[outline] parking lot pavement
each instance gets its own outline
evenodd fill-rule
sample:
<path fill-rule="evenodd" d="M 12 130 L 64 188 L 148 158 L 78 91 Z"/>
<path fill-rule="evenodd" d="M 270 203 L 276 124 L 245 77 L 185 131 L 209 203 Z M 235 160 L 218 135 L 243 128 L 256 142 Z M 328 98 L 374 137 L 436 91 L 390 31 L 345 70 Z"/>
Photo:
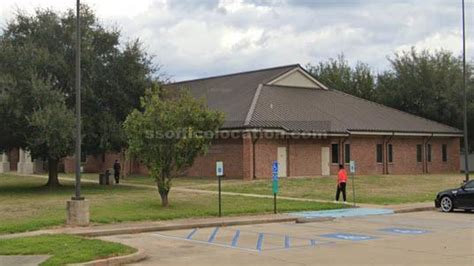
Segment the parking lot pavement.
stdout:
<path fill-rule="evenodd" d="M 353 265 L 357 264 L 364 265 L 396 264 L 413 265 L 427 264 L 434 265 L 474 265 L 474 214 L 461 212 L 447 213 L 431 211 L 424 212 L 345 218 L 337 219 L 333 221 L 301 224 L 285 223 L 192 229 L 105 237 L 101 239 L 116 241 L 145 250 L 150 257 L 139 264 L 153 265 L 305 265 L 326 264 Z"/>

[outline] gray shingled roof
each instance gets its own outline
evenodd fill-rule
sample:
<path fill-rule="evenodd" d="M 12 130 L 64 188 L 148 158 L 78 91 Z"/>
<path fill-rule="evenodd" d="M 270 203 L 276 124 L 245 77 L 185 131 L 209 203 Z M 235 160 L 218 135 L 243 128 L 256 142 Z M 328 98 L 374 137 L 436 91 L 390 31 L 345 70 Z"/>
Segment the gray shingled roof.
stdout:
<path fill-rule="evenodd" d="M 299 64 L 274 68 L 203 79 L 180 82 L 167 85 L 167 87 L 182 87 L 189 88 L 195 97 L 205 97 L 210 108 L 216 109 L 224 112 L 227 118 L 222 129 L 237 128 L 264 128 L 281 129 L 291 132 L 312 132 L 345 133 L 349 131 L 370 131 L 424 133 L 439 133 L 458 134 L 462 131 L 452 127 L 372 102 L 332 89 L 327 90 L 310 88 L 276 86 L 265 84 L 279 76 L 299 66 Z"/>
<path fill-rule="evenodd" d="M 237 128 L 244 127 L 245 120 L 259 84 L 267 82 L 299 66 L 297 65 L 285 66 L 267 69 L 239 73 L 221 76 L 178 82 L 167 85 L 165 87 L 177 87 L 190 89 L 193 95 L 197 97 L 204 97 L 207 101 L 209 107 L 224 112 L 225 116 L 225 122 L 222 128 Z"/>

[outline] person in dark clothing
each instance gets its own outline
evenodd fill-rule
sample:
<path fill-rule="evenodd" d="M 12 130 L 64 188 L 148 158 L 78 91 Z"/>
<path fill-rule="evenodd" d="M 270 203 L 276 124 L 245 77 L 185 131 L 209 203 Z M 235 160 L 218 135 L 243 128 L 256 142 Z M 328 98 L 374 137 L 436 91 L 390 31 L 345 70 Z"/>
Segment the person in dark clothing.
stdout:
<path fill-rule="evenodd" d="M 340 164 L 339 167 L 338 178 L 337 183 L 336 202 L 339 201 L 339 196 L 342 191 L 344 203 L 346 203 L 346 191 L 347 173 L 345 169 L 343 164 Z"/>
<path fill-rule="evenodd" d="M 115 162 L 113 166 L 114 172 L 115 183 L 118 184 L 119 182 L 121 166 L 119 161 L 117 160 L 115 160 Z"/>

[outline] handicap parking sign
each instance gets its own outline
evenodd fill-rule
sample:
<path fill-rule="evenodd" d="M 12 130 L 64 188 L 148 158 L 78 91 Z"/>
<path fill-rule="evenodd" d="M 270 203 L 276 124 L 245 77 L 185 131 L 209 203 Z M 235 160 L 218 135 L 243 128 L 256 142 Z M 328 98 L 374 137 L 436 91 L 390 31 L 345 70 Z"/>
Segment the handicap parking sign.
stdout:
<path fill-rule="evenodd" d="M 385 229 L 380 229 L 380 231 L 388 232 L 398 234 L 416 235 L 428 233 L 428 231 L 427 230 L 419 229 L 401 228 L 383 228 Z"/>
<path fill-rule="evenodd" d="M 323 237 L 339 239 L 343 240 L 354 241 L 362 241 L 367 240 L 376 239 L 376 237 L 365 235 L 354 234 L 346 233 L 335 233 L 331 234 L 327 234 L 321 235 Z"/>
<path fill-rule="evenodd" d="M 278 174 L 278 162 L 276 161 L 274 161 L 272 165 L 272 173 L 274 174 Z"/>

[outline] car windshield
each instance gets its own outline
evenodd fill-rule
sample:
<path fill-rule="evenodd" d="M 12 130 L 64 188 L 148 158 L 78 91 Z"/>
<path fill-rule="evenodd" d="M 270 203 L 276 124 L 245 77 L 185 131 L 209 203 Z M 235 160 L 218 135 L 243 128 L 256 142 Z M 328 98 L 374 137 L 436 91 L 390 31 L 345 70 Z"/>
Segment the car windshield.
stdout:
<path fill-rule="evenodd" d="M 472 181 L 467 182 L 464 187 L 464 188 L 469 189 L 474 189 L 474 180 L 470 180 Z"/>

